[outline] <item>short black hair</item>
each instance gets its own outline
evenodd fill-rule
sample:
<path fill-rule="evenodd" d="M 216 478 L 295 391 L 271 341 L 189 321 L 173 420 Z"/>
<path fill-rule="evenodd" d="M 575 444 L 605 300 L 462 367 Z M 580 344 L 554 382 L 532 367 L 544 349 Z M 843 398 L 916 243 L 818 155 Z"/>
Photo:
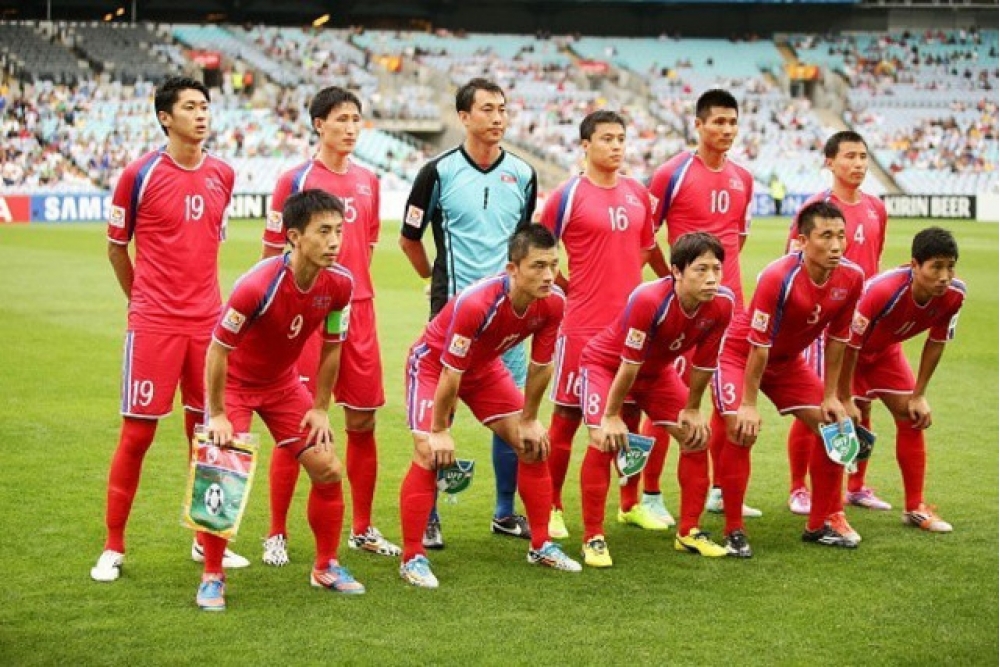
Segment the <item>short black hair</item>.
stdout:
<path fill-rule="evenodd" d="M 797 219 L 797 230 L 799 235 L 808 236 L 815 227 L 815 222 L 817 218 L 846 220 L 843 214 L 838 207 L 827 201 L 820 200 L 807 205 L 798 212 Z"/>
<path fill-rule="evenodd" d="M 696 117 L 703 121 L 709 117 L 711 108 L 721 108 L 734 109 L 739 115 L 739 107 L 736 98 L 728 91 L 721 89 L 710 89 L 702 94 L 698 99 L 696 103 L 695 112 Z"/>
<path fill-rule="evenodd" d="M 538 223 L 531 223 L 518 230 L 511 236 L 508 246 L 508 260 L 515 264 L 520 263 L 529 253 L 532 248 L 536 248 L 544 250 L 555 248 L 557 244 L 556 238 L 548 228 Z"/>
<path fill-rule="evenodd" d="M 353 93 L 343 88 L 336 86 L 330 86 L 319 91 L 310 102 L 308 110 L 311 120 L 327 118 L 332 110 L 344 104 L 350 103 L 356 106 L 359 113 L 363 112 L 362 104 L 359 98 Z"/>
<path fill-rule="evenodd" d="M 707 232 L 692 232 L 681 235 L 670 248 L 670 265 L 683 272 L 685 268 L 705 253 L 710 252 L 722 263 L 725 258 L 725 250 L 717 237 Z"/>
<path fill-rule="evenodd" d="M 824 146 L 823 152 L 825 157 L 829 159 L 836 158 L 842 143 L 861 143 L 868 149 L 867 143 L 859 133 L 850 130 L 846 130 L 835 133 L 829 137 Z"/>
<path fill-rule="evenodd" d="M 589 114 L 584 118 L 580 125 L 580 137 L 581 141 L 590 140 L 599 124 L 619 124 L 623 129 L 627 128 L 625 119 L 621 114 L 615 111 L 606 109 L 600 109 Z"/>
<path fill-rule="evenodd" d="M 934 226 L 922 230 L 914 236 L 911 248 L 911 257 L 919 264 L 935 258 L 942 258 L 958 260 L 959 252 L 957 242 L 951 232 L 941 227 Z"/>
<path fill-rule="evenodd" d="M 283 208 L 283 223 L 286 233 L 293 228 L 302 233 L 315 215 L 323 213 L 335 213 L 343 217 L 345 213 L 344 203 L 337 197 L 325 191 L 317 189 L 306 189 L 289 197 L 286 201 Z"/>
<path fill-rule="evenodd" d="M 478 77 L 472 79 L 458 89 L 456 93 L 455 103 L 457 112 L 467 112 L 471 111 L 475 96 L 476 91 L 481 90 L 497 94 L 505 98 L 505 94 L 502 88 L 494 82 L 484 78 Z"/>
<path fill-rule="evenodd" d="M 206 101 L 211 102 L 209 90 L 202 82 L 190 77 L 178 76 L 170 76 L 156 89 L 154 100 L 154 107 L 157 117 L 160 112 L 172 113 L 173 106 L 177 101 L 181 91 L 192 89 L 201 92 L 204 96 Z M 169 135 L 168 130 L 160 123 L 161 128 L 165 134 Z"/>

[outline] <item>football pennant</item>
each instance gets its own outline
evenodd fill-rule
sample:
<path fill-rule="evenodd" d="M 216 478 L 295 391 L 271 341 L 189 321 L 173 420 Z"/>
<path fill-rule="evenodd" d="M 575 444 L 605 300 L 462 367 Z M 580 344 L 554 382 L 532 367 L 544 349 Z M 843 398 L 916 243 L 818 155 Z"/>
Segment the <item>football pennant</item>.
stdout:
<path fill-rule="evenodd" d="M 248 501 L 257 463 L 258 441 L 254 434 L 238 434 L 230 445 L 223 447 L 215 446 L 209 439 L 204 427 L 200 426 L 196 430 L 194 440 L 194 454 L 191 461 L 183 506 L 181 524 L 188 528 L 213 534 L 231 540 L 236 536 Z"/>
<path fill-rule="evenodd" d="M 455 463 L 451 466 L 439 469 L 437 473 L 437 488 L 442 492 L 451 495 L 457 494 L 467 489 L 471 484 L 474 472 L 475 463 L 474 460 L 466 460 L 456 459 Z"/>
<path fill-rule="evenodd" d="M 639 474 L 647 464 L 655 440 L 650 437 L 629 433 L 628 438 L 628 447 L 619 450 L 615 461 L 620 477 L 619 484 L 624 486 L 629 477 Z"/>
<path fill-rule="evenodd" d="M 853 467 L 860 451 L 860 444 L 853 423 L 850 419 L 846 419 L 838 423 L 822 425 L 820 430 L 828 457 L 833 461 L 849 468 Z"/>

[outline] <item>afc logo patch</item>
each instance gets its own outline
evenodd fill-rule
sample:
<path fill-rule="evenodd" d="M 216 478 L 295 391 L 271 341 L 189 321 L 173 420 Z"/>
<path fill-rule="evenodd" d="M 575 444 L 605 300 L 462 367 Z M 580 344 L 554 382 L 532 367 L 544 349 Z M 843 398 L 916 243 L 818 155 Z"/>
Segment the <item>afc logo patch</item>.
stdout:
<path fill-rule="evenodd" d="M 625 343 L 626 347 L 627 347 L 637 350 L 641 350 L 646 340 L 647 334 L 643 331 L 633 328 L 629 328 L 626 336 Z"/>
<path fill-rule="evenodd" d="M 471 340 L 468 338 L 455 333 L 449 346 L 449 352 L 458 357 L 463 358 L 467 356 L 471 345 Z"/>
<path fill-rule="evenodd" d="M 112 205 L 109 220 L 110 225 L 117 228 L 125 228 L 125 221 L 126 213 L 124 207 L 116 206 Z"/>
<path fill-rule="evenodd" d="M 752 329 L 762 333 L 766 333 L 768 329 L 770 319 L 770 315 L 768 313 L 755 309 L 752 318 L 750 325 Z"/>
<path fill-rule="evenodd" d="M 247 319 L 245 315 L 231 307 L 227 311 L 221 322 L 221 326 L 225 329 L 233 333 L 239 333 Z"/>
<path fill-rule="evenodd" d="M 279 211 L 271 210 L 267 212 L 266 227 L 267 231 L 279 233 L 282 231 L 283 225 L 283 214 Z"/>
<path fill-rule="evenodd" d="M 424 214 L 424 210 L 414 205 L 409 205 L 407 209 L 405 218 L 404 220 L 405 224 L 420 229 Z"/>
<path fill-rule="evenodd" d="M 861 336 L 865 333 L 870 322 L 868 318 L 864 317 L 860 312 L 855 312 L 851 327 L 851 331 L 855 334 Z"/>

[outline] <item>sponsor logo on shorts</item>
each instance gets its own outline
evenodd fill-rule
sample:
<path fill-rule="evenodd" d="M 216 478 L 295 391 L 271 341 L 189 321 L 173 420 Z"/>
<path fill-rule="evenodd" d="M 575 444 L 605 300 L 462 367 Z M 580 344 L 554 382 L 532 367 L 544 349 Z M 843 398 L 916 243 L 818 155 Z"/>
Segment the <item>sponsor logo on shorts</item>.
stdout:
<path fill-rule="evenodd" d="M 863 316 L 860 312 L 856 312 L 853 319 L 851 327 L 851 331 L 857 335 L 863 335 L 866 331 L 870 321 L 869 319 Z"/>
<path fill-rule="evenodd" d="M 233 333 L 239 333 L 247 319 L 245 315 L 230 307 L 227 311 L 221 323 L 223 328 Z"/>
<path fill-rule="evenodd" d="M 124 228 L 125 224 L 126 211 L 125 211 L 124 207 L 116 206 L 112 205 L 109 220 L 110 225 L 117 228 Z"/>
<path fill-rule="evenodd" d="M 411 204 L 407 209 L 406 215 L 404 220 L 406 224 L 419 229 L 421 225 L 424 215 L 424 210 Z"/>
<path fill-rule="evenodd" d="M 644 331 L 633 328 L 629 328 L 625 341 L 626 348 L 627 347 L 638 350 L 642 349 L 646 339 L 646 334 Z"/>
<path fill-rule="evenodd" d="M 267 214 L 266 224 L 266 228 L 268 231 L 280 233 L 283 227 L 283 214 L 279 211 L 270 210 Z"/>
<path fill-rule="evenodd" d="M 449 352 L 455 356 L 463 358 L 467 356 L 471 345 L 471 340 L 468 338 L 455 333 L 449 347 Z"/>
<path fill-rule="evenodd" d="M 846 299 L 848 294 L 848 289 L 836 287 L 831 289 L 830 296 L 831 301 L 842 301 Z"/>
<path fill-rule="evenodd" d="M 766 333 L 768 329 L 770 319 L 770 315 L 768 313 L 755 309 L 753 315 L 751 322 L 751 328 L 759 332 Z"/>

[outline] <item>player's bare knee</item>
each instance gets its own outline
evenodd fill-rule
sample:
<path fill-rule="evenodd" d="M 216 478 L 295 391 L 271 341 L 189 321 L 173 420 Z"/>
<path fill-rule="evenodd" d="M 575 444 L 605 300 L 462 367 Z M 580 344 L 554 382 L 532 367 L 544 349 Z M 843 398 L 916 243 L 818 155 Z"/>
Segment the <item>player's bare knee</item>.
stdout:
<path fill-rule="evenodd" d="M 345 430 L 353 432 L 369 432 L 374 431 L 376 423 L 375 410 L 356 410 L 349 408 L 345 408 Z"/>

